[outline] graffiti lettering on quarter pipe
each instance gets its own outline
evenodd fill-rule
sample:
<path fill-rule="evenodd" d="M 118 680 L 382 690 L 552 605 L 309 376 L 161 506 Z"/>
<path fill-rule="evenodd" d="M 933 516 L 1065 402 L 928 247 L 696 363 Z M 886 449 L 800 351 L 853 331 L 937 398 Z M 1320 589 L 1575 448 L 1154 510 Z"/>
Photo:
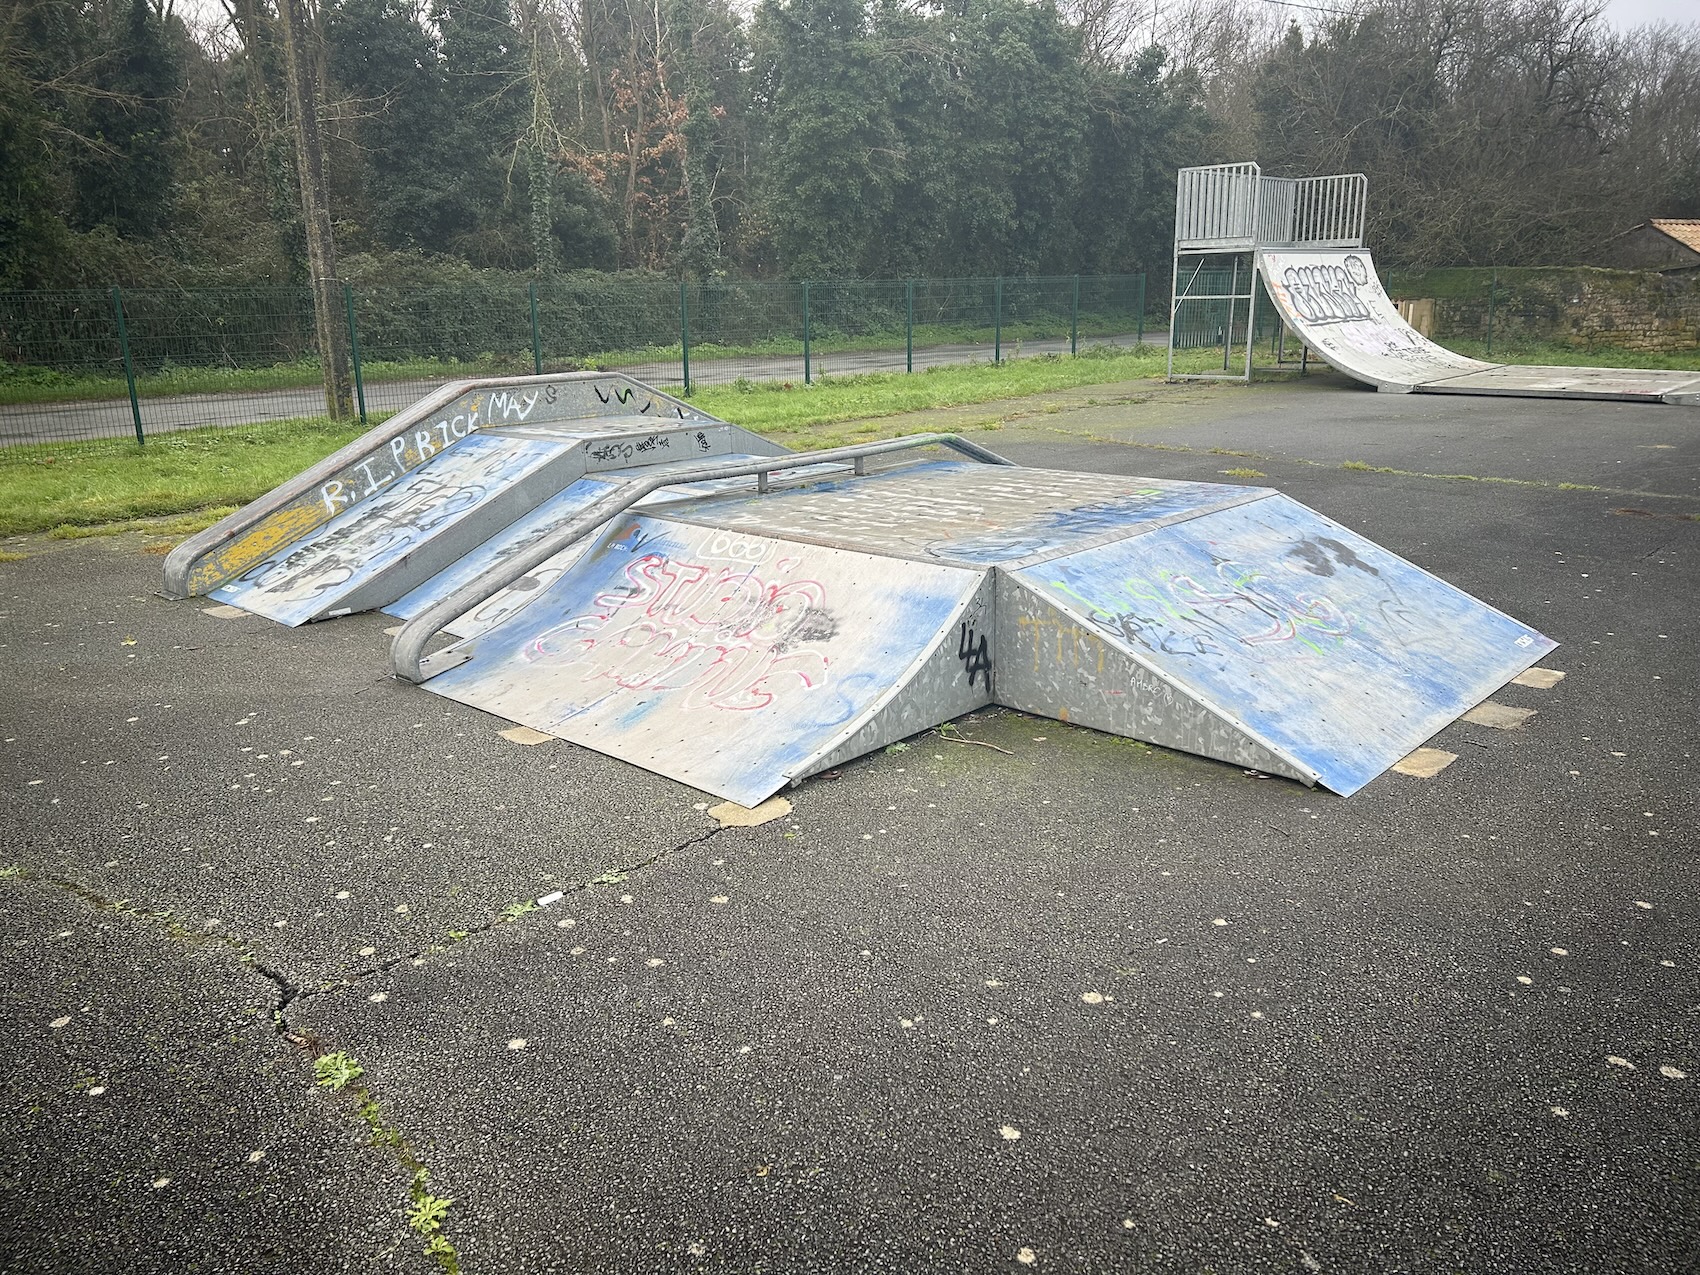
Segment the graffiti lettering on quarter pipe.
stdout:
<path fill-rule="evenodd" d="M 1358 290 L 1369 282 L 1368 268 L 1362 258 L 1356 255 L 1347 255 L 1339 265 L 1325 264 L 1290 266 L 1283 271 L 1282 280 L 1294 309 L 1300 317 L 1311 324 L 1322 325 L 1371 319 L 1370 306 L 1360 296 Z"/>
<path fill-rule="evenodd" d="M 1352 631 L 1354 618 L 1326 596 L 1295 588 L 1240 563 L 1218 559 L 1213 578 L 1159 570 L 1154 581 L 1133 576 L 1117 582 L 1115 594 L 1091 598 L 1057 580 L 1056 588 L 1090 609 L 1090 621 L 1153 652 L 1182 656 L 1222 655 L 1234 650 L 1264 663 L 1271 658 L 1310 658 L 1326 654 Z"/>

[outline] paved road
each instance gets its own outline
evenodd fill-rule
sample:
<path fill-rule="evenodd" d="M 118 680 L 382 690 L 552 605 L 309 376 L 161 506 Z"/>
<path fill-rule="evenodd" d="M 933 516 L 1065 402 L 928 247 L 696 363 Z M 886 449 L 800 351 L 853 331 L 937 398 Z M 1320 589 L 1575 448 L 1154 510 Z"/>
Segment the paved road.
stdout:
<path fill-rule="evenodd" d="M 186 429 L 323 415 L 324 393 L 315 387 L 281 390 L 143 398 L 139 402 L 145 436 Z M 0 405 L 0 445 L 134 437 L 134 421 L 128 400 Z M 803 360 L 798 356 L 691 361 L 693 385 L 729 384 L 737 380 L 803 380 Z M 815 355 L 810 362 L 814 377 L 905 370 L 904 350 Z M 440 379 L 379 382 L 365 387 L 368 412 L 390 412 L 406 407 L 443 383 Z M 913 362 L 917 369 L 993 359 L 992 345 L 959 344 L 916 349 Z M 678 386 L 684 378 L 680 361 L 629 364 L 616 368 L 657 386 Z M 1004 342 L 1001 356 L 1009 358 L 1068 352 L 1068 340 Z M 1137 334 L 1130 334 L 1081 340 L 1081 349 L 1094 344 L 1133 345 Z M 1166 334 L 1145 332 L 1145 344 L 1164 345 Z"/>
<path fill-rule="evenodd" d="M 525 748 L 496 734 L 504 724 L 385 677 L 385 618 L 368 615 L 295 630 L 156 599 L 160 559 L 142 538 L 7 542 L 26 559 L 0 565 L 0 969 L 9 1024 L 0 1135 L 0 1266 L 38 1272 L 170 1270 L 435 1270 L 407 1223 L 417 1168 L 449 1206 L 443 1229 L 467 1272 L 831 1271 L 1622 1272 L 1694 1270 L 1700 1258 L 1700 916 L 1696 916 L 1700 670 L 1691 651 L 1700 540 L 1700 422 L 1671 407 L 1376 396 L 1321 377 L 1262 387 L 1126 385 L 917 418 L 916 429 L 953 421 L 1020 461 L 1082 470 L 1272 484 L 1558 638 L 1556 688 L 1508 687 L 1496 698 L 1538 712 L 1518 731 L 1455 723 L 1433 741 L 1458 759 L 1432 780 L 1387 773 L 1350 800 L 1011 712 L 984 714 L 801 785 L 789 818 L 752 830 L 718 829 L 701 794 L 560 742 Z M 315 1087 L 310 1057 L 345 1050 L 365 1071 L 347 1091 Z"/>

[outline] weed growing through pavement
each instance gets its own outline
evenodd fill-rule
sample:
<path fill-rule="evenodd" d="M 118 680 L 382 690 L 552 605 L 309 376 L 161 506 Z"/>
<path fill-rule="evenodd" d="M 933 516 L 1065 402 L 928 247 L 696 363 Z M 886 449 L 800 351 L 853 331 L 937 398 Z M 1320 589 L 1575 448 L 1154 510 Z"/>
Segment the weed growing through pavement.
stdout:
<path fill-rule="evenodd" d="M 339 1092 L 348 1084 L 363 1075 L 363 1068 L 353 1056 L 342 1050 L 318 1056 L 314 1064 L 317 1085 Z"/>

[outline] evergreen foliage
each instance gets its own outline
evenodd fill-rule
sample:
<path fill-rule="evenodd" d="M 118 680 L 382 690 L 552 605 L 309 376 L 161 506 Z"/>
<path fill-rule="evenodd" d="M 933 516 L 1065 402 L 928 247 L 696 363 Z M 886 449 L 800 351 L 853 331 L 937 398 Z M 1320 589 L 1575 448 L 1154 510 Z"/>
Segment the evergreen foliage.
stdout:
<path fill-rule="evenodd" d="M 633 268 L 698 281 L 737 276 L 842 279 L 1165 271 L 1177 166 L 1254 157 L 1273 173 L 1367 172 L 1371 241 L 1387 266 L 1587 262 L 1609 237 L 1650 216 L 1700 216 L 1700 25 L 1615 33 L 1589 0 L 1362 0 L 1295 10 L 1296 24 L 1262 24 L 1237 0 L 1134 6 L 1130 0 L 760 0 L 754 8 L 713 0 L 317 0 L 327 96 L 324 123 L 338 244 L 371 274 L 411 277 L 420 262 L 538 274 Z M 307 274 L 273 0 L 227 0 L 220 23 L 190 31 L 165 0 L 13 0 L 0 8 L 0 289 L 167 281 L 179 284 L 301 282 Z"/>

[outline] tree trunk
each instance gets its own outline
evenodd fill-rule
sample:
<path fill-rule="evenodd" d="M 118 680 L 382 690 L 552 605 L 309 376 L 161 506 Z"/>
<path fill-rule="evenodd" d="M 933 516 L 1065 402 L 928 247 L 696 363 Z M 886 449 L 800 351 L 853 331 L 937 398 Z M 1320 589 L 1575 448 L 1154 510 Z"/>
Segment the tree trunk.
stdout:
<path fill-rule="evenodd" d="M 318 61 L 309 42 L 311 35 L 302 0 L 279 0 L 292 108 L 308 258 L 312 279 L 316 330 L 324 381 L 326 408 L 333 421 L 345 418 L 352 411 L 348 341 L 339 305 L 335 253 L 322 144 L 318 124 Z"/>

